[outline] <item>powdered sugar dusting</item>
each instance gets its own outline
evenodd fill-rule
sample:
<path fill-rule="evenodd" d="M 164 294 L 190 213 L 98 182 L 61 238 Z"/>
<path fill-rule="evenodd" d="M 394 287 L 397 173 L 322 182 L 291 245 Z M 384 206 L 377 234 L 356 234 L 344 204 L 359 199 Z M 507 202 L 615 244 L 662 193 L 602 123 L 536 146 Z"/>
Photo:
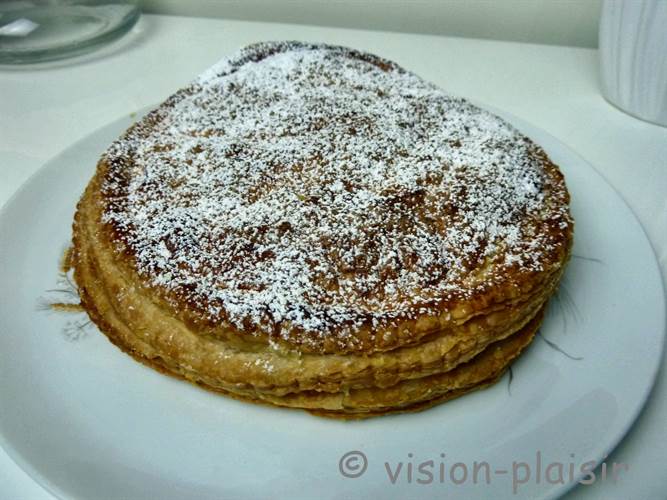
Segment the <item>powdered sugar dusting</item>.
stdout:
<path fill-rule="evenodd" d="M 137 270 L 155 285 L 201 309 L 211 321 L 283 337 L 296 330 L 309 334 L 315 341 L 333 333 L 348 335 L 366 321 L 376 327 L 399 318 L 431 313 L 444 301 L 460 298 L 501 279 L 507 267 L 540 272 L 555 242 L 554 229 L 566 230 L 570 225 L 565 187 L 546 174 L 540 150 L 507 123 L 459 98 L 448 96 L 435 86 L 383 59 L 342 48 L 291 43 L 264 43 L 251 46 L 210 69 L 111 146 L 105 155 L 109 167 L 102 187 L 108 201 L 103 218 L 117 230 L 119 244 L 134 253 Z M 494 271 L 480 275 L 482 267 Z"/>

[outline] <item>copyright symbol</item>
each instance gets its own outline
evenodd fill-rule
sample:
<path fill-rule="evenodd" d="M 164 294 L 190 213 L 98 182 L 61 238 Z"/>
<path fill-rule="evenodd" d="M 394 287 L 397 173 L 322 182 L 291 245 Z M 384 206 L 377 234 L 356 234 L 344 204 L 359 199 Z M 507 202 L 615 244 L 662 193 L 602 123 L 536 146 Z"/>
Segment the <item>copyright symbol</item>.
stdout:
<path fill-rule="evenodd" d="M 367 469 L 368 463 L 367 458 L 363 452 L 355 450 L 346 453 L 339 459 L 339 470 L 341 475 L 347 478 L 357 478 L 363 475 Z"/>

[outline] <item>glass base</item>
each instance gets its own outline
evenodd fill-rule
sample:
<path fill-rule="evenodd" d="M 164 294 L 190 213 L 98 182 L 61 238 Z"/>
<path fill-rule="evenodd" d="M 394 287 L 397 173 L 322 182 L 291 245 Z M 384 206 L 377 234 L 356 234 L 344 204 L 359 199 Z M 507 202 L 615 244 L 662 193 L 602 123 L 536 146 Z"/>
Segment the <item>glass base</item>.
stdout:
<path fill-rule="evenodd" d="M 111 0 L 105 3 L 81 5 L 60 5 L 53 1 L 46 5 L 38 5 L 34 2 L 8 2 L 0 1 L 0 64 L 23 64 L 57 60 L 90 51 L 122 36 L 135 24 L 141 12 L 135 4 L 124 2 L 115 2 Z"/>

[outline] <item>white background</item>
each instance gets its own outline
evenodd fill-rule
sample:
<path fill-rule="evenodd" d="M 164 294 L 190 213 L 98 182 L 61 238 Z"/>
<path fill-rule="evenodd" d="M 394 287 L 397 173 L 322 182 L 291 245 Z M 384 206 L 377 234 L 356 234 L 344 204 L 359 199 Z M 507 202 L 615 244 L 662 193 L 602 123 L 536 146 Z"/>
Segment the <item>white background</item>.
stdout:
<path fill-rule="evenodd" d="M 595 48 L 598 40 L 598 24 L 602 0 L 187 0 L 141 0 L 140 4 L 145 11 L 152 13 L 271 22 L 294 23 L 349 28 L 457 36 Z"/>

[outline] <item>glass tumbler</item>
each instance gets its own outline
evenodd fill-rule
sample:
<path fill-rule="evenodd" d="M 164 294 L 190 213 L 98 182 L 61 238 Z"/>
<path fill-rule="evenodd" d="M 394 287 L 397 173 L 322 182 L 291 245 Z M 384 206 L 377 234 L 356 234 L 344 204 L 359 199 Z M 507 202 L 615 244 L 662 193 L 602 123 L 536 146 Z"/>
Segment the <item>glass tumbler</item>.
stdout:
<path fill-rule="evenodd" d="M 607 100 L 622 110 L 634 116 L 667 127 L 667 0 L 604 0 L 599 35 L 599 49 L 602 93 Z"/>

